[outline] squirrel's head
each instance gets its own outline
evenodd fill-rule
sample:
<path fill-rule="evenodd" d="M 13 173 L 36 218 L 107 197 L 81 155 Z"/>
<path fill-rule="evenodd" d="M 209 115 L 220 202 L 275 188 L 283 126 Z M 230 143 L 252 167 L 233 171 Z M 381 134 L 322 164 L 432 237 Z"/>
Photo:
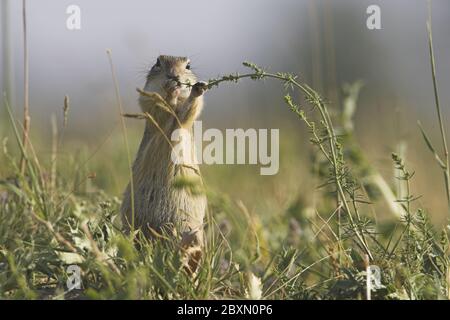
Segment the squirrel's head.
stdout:
<path fill-rule="evenodd" d="M 161 55 L 157 58 L 156 62 L 150 70 L 147 76 L 147 79 L 144 90 L 150 92 L 157 92 L 171 105 L 175 106 L 181 103 L 189 97 L 192 87 L 185 85 L 188 84 L 194 85 L 197 79 L 195 75 L 191 70 L 190 60 L 186 57 L 178 57 L 165 55 Z"/>

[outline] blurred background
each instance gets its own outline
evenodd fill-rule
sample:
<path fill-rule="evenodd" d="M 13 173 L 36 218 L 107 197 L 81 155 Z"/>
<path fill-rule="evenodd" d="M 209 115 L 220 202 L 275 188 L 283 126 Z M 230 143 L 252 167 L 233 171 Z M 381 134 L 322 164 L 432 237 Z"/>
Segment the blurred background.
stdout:
<path fill-rule="evenodd" d="M 38 154 L 51 156 L 51 116 L 55 116 L 61 127 L 64 95 L 70 96 L 69 124 L 64 130 L 64 142 L 59 149 L 60 161 L 87 172 L 96 171 L 98 177 L 87 186 L 87 190 L 101 188 L 119 197 L 127 181 L 126 155 L 120 131 L 118 110 L 106 50 L 111 49 L 117 73 L 123 105 L 127 112 L 138 112 L 136 87 L 142 87 L 147 73 L 159 54 L 182 55 L 191 57 L 193 70 L 203 80 L 238 71 L 244 71 L 241 62 L 249 60 L 272 71 L 294 72 L 325 96 L 333 108 L 339 110 L 342 106 L 344 84 L 362 80 L 365 84 L 360 93 L 355 118 L 355 135 L 370 164 L 383 175 L 388 183 L 395 184 L 394 172 L 390 154 L 401 146 L 407 164 L 416 174 L 413 184 L 413 194 L 422 196 L 419 203 L 431 212 L 435 222 L 441 226 L 447 219 L 446 202 L 441 172 L 423 142 L 417 124 L 419 119 L 440 147 L 432 84 L 426 30 L 427 2 L 423 0 L 280 0 L 218 1 L 76 0 L 27 1 L 30 75 L 30 104 L 33 138 L 41 142 L 36 145 Z M 314 148 L 310 145 L 308 132 L 283 103 L 282 85 L 269 81 L 255 83 L 249 80 L 238 84 L 225 84 L 207 93 L 206 104 L 202 117 L 204 128 L 280 128 L 280 172 L 275 176 L 259 176 L 259 166 L 202 166 L 206 183 L 215 190 L 242 200 L 252 211 L 269 213 L 274 217 L 299 198 L 311 204 L 318 183 L 311 173 L 311 156 Z M 5 93 L 19 120 L 23 107 L 23 53 L 22 0 L 1 0 L 1 91 Z M 432 0 L 434 42 L 441 99 L 445 119 L 449 118 L 450 86 L 450 2 L 446 0 Z M 366 8 L 373 3 L 381 7 L 381 30 L 369 30 L 366 26 Z M 81 8 L 81 30 L 66 29 L 67 7 L 73 4 Z M 126 119 L 134 154 L 143 129 L 143 122 Z M 0 124 L 2 139 L 8 129 L 4 121 L 5 111 L 2 107 Z M 67 180 L 73 179 L 72 172 L 65 167 Z M 6 174 L 7 169 L 0 164 L 0 174 Z"/>

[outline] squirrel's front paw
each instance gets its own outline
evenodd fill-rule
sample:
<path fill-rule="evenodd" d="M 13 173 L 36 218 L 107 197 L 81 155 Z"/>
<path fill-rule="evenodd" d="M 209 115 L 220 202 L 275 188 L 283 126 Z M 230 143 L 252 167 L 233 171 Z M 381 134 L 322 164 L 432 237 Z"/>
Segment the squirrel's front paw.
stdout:
<path fill-rule="evenodd" d="M 191 95 L 194 97 L 198 97 L 204 94 L 204 92 L 208 89 L 208 85 L 206 82 L 200 81 L 196 83 L 195 83 L 192 88 Z"/>

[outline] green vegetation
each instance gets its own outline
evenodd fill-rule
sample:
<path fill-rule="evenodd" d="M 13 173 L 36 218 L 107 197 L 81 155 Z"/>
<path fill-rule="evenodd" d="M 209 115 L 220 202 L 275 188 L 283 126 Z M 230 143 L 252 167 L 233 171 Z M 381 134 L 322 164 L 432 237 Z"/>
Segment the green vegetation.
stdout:
<path fill-rule="evenodd" d="M 111 184 L 111 168 L 128 173 L 129 154 L 116 147 L 114 155 L 97 150 L 87 155 L 73 151 L 69 160 L 60 162 L 57 151 L 63 136 L 55 130 L 50 161 L 36 153 L 31 138 L 27 149 L 22 142 L 22 131 L 6 102 L 11 132 L 3 142 L 0 188 L 0 298 L 13 299 L 210 299 L 233 298 L 272 299 L 366 299 L 366 264 L 379 266 L 381 273 L 381 286 L 372 288 L 372 299 L 450 299 L 449 242 L 449 228 L 435 231 L 429 220 L 429 214 L 417 202 L 418 197 L 410 192 L 414 181 L 414 172 L 398 153 L 392 153 L 392 162 L 398 183 L 396 192 L 367 161 L 354 136 L 353 117 L 361 82 L 347 86 L 342 111 L 332 109 L 319 94 L 291 73 L 270 73 L 252 63 L 243 63 L 250 71 L 242 75 L 234 74 L 208 81 L 211 90 L 227 81 L 238 82 L 244 79 L 281 81 L 285 86 L 284 103 L 309 131 L 313 146 L 311 168 L 307 168 L 320 187 L 314 194 L 298 196 L 298 190 L 286 190 L 289 205 L 270 208 L 263 214 L 249 210 L 243 202 L 222 194 L 219 187 L 209 187 L 209 179 L 226 180 L 227 176 L 205 174 L 206 189 L 201 190 L 190 182 L 179 181 L 175 187 L 206 193 L 209 204 L 206 222 L 207 246 L 198 271 L 193 276 L 186 273 L 182 263 L 183 249 L 179 247 L 179 239 L 171 239 L 162 234 L 157 241 L 149 242 L 138 232 L 129 236 L 122 234 L 119 212 L 120 200 L 98 186 Z M 439 153 L 426 133 L 421 129 L 427 146 L 433 153 L 444 175 L 443 184 L 448 191 L 448 158 L 444 124 L 441 117 L 430 28 L 430 53 L 438 119 L 442 140 L 443 156 Z M 67 292 L 68 265 L 81 267 L 82 289 Z M 88 172 L 85 165 L 96 154 L 99 158 L 92 174 Z M 382 213 L 376 212 L 374 203 L 385 201 L 389 204 Z M 64 127 L 67 123 L 68 101 L 66 97 L 64 111 Z M 128 151 L 128 137 L 126 127 L 121 123 Z M 10 149 L 14 138 L 19 148 Z M 20 162 L 23 157 L 26 169 L 21 170 Z M 295 139 L 291 139 L 290 149 L 295 148 Z M 124 184 L 118 182 L 117 189 L 123 188 Z M 382 214 L 390 218 L 380 220 Z"/>

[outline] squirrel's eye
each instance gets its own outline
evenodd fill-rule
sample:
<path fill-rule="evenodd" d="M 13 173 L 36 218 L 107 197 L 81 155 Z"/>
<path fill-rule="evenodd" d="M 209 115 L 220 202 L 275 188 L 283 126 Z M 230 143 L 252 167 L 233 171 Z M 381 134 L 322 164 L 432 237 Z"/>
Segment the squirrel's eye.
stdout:
<path fill-rule="evenodd" d="M 156 63 L 155 66 L 160 67 L 161 66 L 160 59 L 158 58 Z"/>
<path fill-rule="evenodd" d="M 191 68 L 191 66 L 189 62 L 186 66 L 186 69 L 190 70 Z"/>

